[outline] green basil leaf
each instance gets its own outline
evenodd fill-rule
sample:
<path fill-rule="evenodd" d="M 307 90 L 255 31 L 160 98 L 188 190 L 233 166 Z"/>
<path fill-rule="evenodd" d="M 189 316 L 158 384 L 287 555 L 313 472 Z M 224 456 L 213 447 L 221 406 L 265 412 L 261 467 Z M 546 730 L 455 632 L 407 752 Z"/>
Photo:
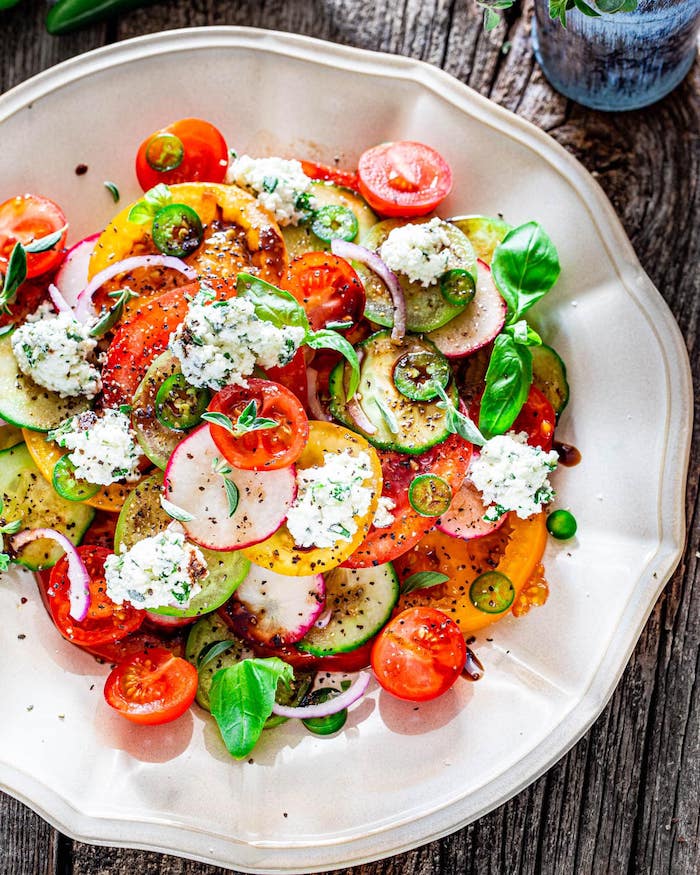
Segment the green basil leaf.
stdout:
<path fill-rule="evenodd" d="M 560 272 L 560 266 L 556 250 L 551 240 L 538 223 L 530 222 L 510 230 L 496 249 L 491 265 L 493 279 L 508 307 L 508 323 L 514 323 L 532 306 L 546 294 L 556 281 Z"/>
<path fill-rule="evenodd" d="M 17 519 L 3 525 L 0 529 L 0 533 L 5 534 L 12 535 L 17 533 L 21 529 L 23 524 L 21 519 Z"/>
<path fill-rule="evenodd" d="M 132 223 L 139 224 L 145 224 L 151 222 L 157 210 L 151 205 L 143 201 L 139 201 L 131 207 L 127 216 L 127 220 Z"/>
<path fill-rule="evenodd" d="M 226 652 L 235 642 L 231 639 L 218 641 L 210 642 L 202 649 L 197 658 L 196 663 L 196 667 L 198 671 L 221 654 Z"/>
<path fill-rule="evenodd" d="M 172 199 L 172 194 L 170 188 L 162 182 L 144 193 L 144 201 L 154 208 L 154 212 L 171 203 Z"/>
<path fill-rule="evenodd" d="M 259 739 L 267 718 L 271 715 L 278 683 L 280 679 L 289 686 L 294 676 L 292 667 L 277 657 L 265 659 L 246 659 L 232 666 L 219 670 L 213 677 L 210 693 L 210 707 L 228 751 L 236 758 L 241 759 L 248 755 Z"/>
<path fill-rule="evenodd" d="M 576 8 L 583 14 L 589 17 L 600 17 L 600 14 L 583 0 L 574 0 Z M 625 0 L 615 0 L 617 7 L 616 11 L 621 8 L 621 4 Z M 602 10 L 601 0 L 597 0 L 598 4 Z"/>
<path fill-rule="evenodd" d="M 280 328 L 287 326 L 301 327 L 308 331 L 309 325 L 307 315 L 303 308 L 290 293 L 249 274 L 239 273 L 237 279 L 237 296 L 251 301 L 255 309 L 255 316 Z"/>
<path fill-rule="evenodd" d="M 8 570 L 12 562 L 11 558 L 8 554 L 0 552 L 0 573 Z"/>
<path fill-rule="evenodd" d="M 355 394 L 359 386 L 360 378 L 359 362 L 356 351 L 346 338 L 331 330 L 323 329 L 309 334 L 305 342 L 310 348 L 315 349 L 329 348 L 341 353 L 350 365 L 351 371 L 347 396 L 350 400 Z"/>
<path fill-rule="evenodd" d="M 449 580 L 449 576 L 440 572 L 427 571 L 417 572 L 409 576 L 402 584 L 400 589 L 402 594 L 406 594 L 416 590 L 433 587 Z"/>
<path fill-rule="evenodd" d="M 435 390 L 441 399 L 437 406 L 444 410 L 446 415 L 446 424 L 449 431 L 461 437 L 465 440 L 477 446 L 483 446 L 486 441 L 474 422 L 466 415 L 459 410 L 447 394 L 441 384 L 435 381 L 434 386 Z"/>
<path fill-rule="evenodd" d="M 506 326 L 504 330 L 516 343 L 526 346 L 538 346 L 542 345 L 542 340 L 539 334 L 530 327 L 524 319 L 510 325 Z"/>
<path fill-rule="evenodd" d="M 532 380 L 532 354 L 528 347 L 518 344 L 507 334 L 503 333 L 496 337 L 485 379 L 486 387 L 481 400 L 479 427 L 484 436 L 488 438 L 505 433 L 513 424 L 527 398 Z"/>
<path fill-rule="evenodd" d="M 622 10 L 625 0 L 595 0 L 597 6 L 602 12 L 612 14 L 616 13 Z M 578 3 L 583 1 L 581 0 L 576 0 L 577 8 L 580 8 Z"/>

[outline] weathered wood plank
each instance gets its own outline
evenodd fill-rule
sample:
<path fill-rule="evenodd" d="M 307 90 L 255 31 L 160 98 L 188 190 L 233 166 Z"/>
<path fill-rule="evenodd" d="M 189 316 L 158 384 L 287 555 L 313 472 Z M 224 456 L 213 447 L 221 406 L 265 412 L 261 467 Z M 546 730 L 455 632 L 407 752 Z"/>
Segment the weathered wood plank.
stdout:
<path fill-rule="evenodd" d="M 696 355 L 700 292 L 695 272 L 700 253 L 700 238 L 693 217 L 698 215 L 700 174 L 699 67 L 670 99 L 645 111 L 615 116 L 588 111 L 553 93 L 533 61 L 529 41 L 528 2 L 523 15 L 514 12 L 491 34 L 482 33 L 479 13 L 471 3 L 448 0 L 390 2 L 381 0 L 365 5 L 353 0 L 300 0 L 227 3 L 219 0 L 165 2 L 123 18 L 116 27 L 103 26 L 55 41 L 39 28 L 42 2 L 26 2 L 30 14 L 11 12 L 0 34 L 0 89 L 4 90 L 56 61 L 104 43 L 113 33 L 119 38 L 176 27 L 210 24 L 242 24 L 304 33 L 362 47 L 406 54 L 440 65 L 468 84 L 551 133 L 595 174 L 614 204 L 644 266 L 673 309 L 691 351 L 696 392 L 700 398 L 700 364 Z M 699 831 L 700 781 L 697 657 L 700 635 L 699 577 L 700 523 L 699 497 L 700 442 L 695 439 L 687 501 L 690 537 L 683 562 L 656 606 L 615 695 L 594 727 L 557 766 L 523 793 L 477 823 L 449 837 L 393 859 L 342 871 L 342 875 L 442 875 L 453 872 L 496 875 L 601 875 L 609 873 L 690 875 L 700 869 Z M 4 797 L 0 805 L 0 874 L 11 875 L 56 871 L 78 875 L 126 874 L 132 872 L 213 875 L 224 870 L 158 855 L 58 841 L 55 832 L 17 802 Z"/>

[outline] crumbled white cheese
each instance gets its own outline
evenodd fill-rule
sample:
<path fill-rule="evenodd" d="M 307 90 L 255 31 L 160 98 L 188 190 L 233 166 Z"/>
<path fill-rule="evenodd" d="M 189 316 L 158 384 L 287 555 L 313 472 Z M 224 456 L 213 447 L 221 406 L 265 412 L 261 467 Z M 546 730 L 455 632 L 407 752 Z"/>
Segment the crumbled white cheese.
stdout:
<path fill-rule="evenodd" d="M 82 324 L 65 311 L 55 315 L 49 304 L 43 304 L 26 322 L 18 327 L 11 336 L 12 349 L 19 368 L 25 374 L 33 379 L 35 383 L 64 397 L 83 395 L 92 399 L 101 389 L 101 375 L 94 365 L 94 353 L 98 340 L 89 336 L 90 326 Z"/>
<path fill-rule="evenodd" d="M 521 432 L 495 436 L 486 442 L 477 458 L 472 460 L 467 476 L 481 493 L 484 504 L 489 506 L 484 518 L 493 521 L 509 511 L 515 511 L 520 518 L 524 519 L 540 511 L 542 505 L 551 501 L 555 494 L 547 478 L 557 465 L 558 457 L 555 451 L 546 452 L 527 443 L 527 433 Z"/>
<path fill-rule="evenodd" d="M 128 416 L 116 409 L 105 409 L 100 417 L 90 410 L 67 420 L 47 435 L 61 447 L 69 450 L 68 457 L 75 468 L 75 477 L 93 484 L 108 485 L 123 479 L 130 481 L 138 480 L 140 475 L 138 467 L 141 452 Z"/>
<path fill-rule="evenodd" d="M 449 225 L 437 217 L 425 223 L 407 224 L 393 229 L 380 247 L 379 254 L 386 265 L 393 271 L 403 274 L 412 282 L 419 282 L 426 287 L 437 281 L 446 271 L 460 266 L 460 261 L 450 248 Z"/>
<path fill-rule="evenodd" d="M 385 496 L 380 496 L 373 520 L 373 524 L 375 528 L 385 528 L 390 526 L 395 522 L 395 517 L 389 512 L 397 507 L 392 498 Z"/>
<path fill-rule="evenodd" d="M 176 524 L 172 524 L 167 529 L 160 533 L 137 542 L 132 548 L 121 553 L 108 556 L 105 561 L 105 578 L 107 595 L 118 605 L 126 601 L 138 608 L 145 609 L 164 607 L 188 608 L 192 598 L 202 590 L 199 581 L 208 575 L 206 560 L 199 548 L 186 541 L 184 533 Z"/>
<path fill-rule="evenodd" d="M 247 189 L 256 196 L 259 203 L 273 215 L 280 225 L 298 224 L 315 206 L 315 199 L 308 193 L 312 180 L 305 174 L 299 161 L 272 157 L 255 159 L 247 155 L 242 155 L 234 160 L 227 170 L 226 181 Z"/>
<path fill-rule="evenodd" d="M 296 545 L 303 547 L 332 547 L 339 541 L 351 541 L 358 529 L 355 517 L 367 515 L 373 496 L 373 490 L 363 485 L 364 480 L 371 476 L 372 471 L 369 455 L 364 451 L 354 456 L 350 450 L 339 452 L 324 452 L 324 465 L 297 471 L 297 497 L 289 510 L 286 523 Z"/>
<path fill-rule="evenodd" d="M 190 304 L 185 320 L 170 336 L 169 347 L 180 363 L 184 376 L 191 385 L 218 390 L 229 384 L 247 386 L 246 376 L 251 375 L 256 364 L 264 369 L 288 364 L 305 338 L 304 328 L 288 326 L 280 328 L 257 317 L 252 303 L 246 299 L 234 298 L 223 301 L 213 301 L 205 288 Z"/>

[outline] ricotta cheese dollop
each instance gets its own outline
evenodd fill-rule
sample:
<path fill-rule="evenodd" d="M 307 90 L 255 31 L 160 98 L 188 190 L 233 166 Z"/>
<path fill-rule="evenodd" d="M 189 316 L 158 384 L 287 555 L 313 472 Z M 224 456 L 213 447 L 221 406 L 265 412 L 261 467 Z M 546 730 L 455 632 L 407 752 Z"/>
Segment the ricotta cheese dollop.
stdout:
<path fill-rule="evenodd" d="M 355 517 L 367 514 L 373 497 L 373 490 L 362 484 L 372 473 L 370 459 L 366 451 L 354 455 L 349 449 L 341 452 L 324 452 L 324 464 L 297 472 L 297 497 L 287 513 L 287 527 L 298 547 L 331 547 L 341 540 L 350 542 L 358 529 Z"/>
<path fill-rule="evenodd" d="M 380 496 L 373 520 L 373 525 L 377 528 L 385 528 L 390 526 L 394 523 L 395 518 L 391 511 L 395 509 L 396 505 L 392 498 L 385 496 Z"/>
<path fill-rule="evenodd" d="M 555 494 L 547 476 L 557 467 L 558 456 L 555 451 L 546 452 L 540 448 L 529 446 L 525 432 L 495 436 L 486 442 L 477 458 L 472 460 L 467 476 L 481 493 L 484 504 L 488 506 L 484 519 L 496 520 L 509 511 L 514 511 L 520 518 L 524 519 L 540 511 L 542 505 L 551 501 Z"/>
<path fill-rule="evenodd" d="M 49 304 L 43 304 L 26 322 L 18 327 L 11 336 L 12 350 L 20 370 L 40 386 L 58 393 L 62 398 L 83 395 L 92 399 L 102 389 L 100 373 L 93 363 L 97 340 L 89 336 L 90 326 L 81 324 L 67 312 L 54 313 Z"/>
<path fill-rule="evenodd" d="M 222 301 L 213 301 L 206 290 L 197 295 L 190 304 L 185 320 L 170 336 L 169 348 L 179 361 L 186 380 L 195 387 L 219 390 L 229 383 L 247 387 L 246 376 L 252 374 L 256 364 L 265 369 L 288 364 L 304 340 L 305 332 L 301 327 L 285 326 L 280 328 L 257 317 L 252 302 L 238 297 Z"/>
<path fill-rule="evenodd" d="M 206 560 L 198 547 L 186 541 L 184 533 L 177 528 L 177 524 L 172 524 L 167 529 L 160 533 L 137 542 L 132 548 L 121 553 L 109 555 L 105 561 L 106 592 L 113 602 L 120 604 L 126 601 L 141 609 L 168 607 L 186 608 L 202 588 L 199 582 L 208 575 Z"/>
<path fill-rule="evenodd" d="M 47 435 L 61 447 L 69 450 L 68 457 L 75 468 L 75 477 L 94 484 L 108 485 L 121 480 L 134 481 L 139 479 L 140 473 L 138 467 L 141 452 L 127 415 L 116 409 L 105 409 L 100 417 L 93 410 L 74 416 Z"/>
<path fill-rule="evenodd" d="M 449 226 L 439 218 L 434 218 L 425 223 L 407 224 L 393 229 L 379 249 L 379 254 L 383 261 L 392 271 L 403 274 L 412 282 L 417 282 L 426 287 L 436 282 L 446 271 L 460 266 L 460 262 L 452 252 L 450 248 Z"/>
<path fill-rule="evenodd" d="M 314 209 L 315 201 L 309 192 L 312 181 L 304 172 L 299 161 L 272 157 L 256 159 L 245 154 L 236 158 L 228 168 L 226 181 L 237 185 L 248 190 L 255 195 L 259 203 L 272 214 L 280 225 L 295 225 L 308 215 L 309 210 Z"/>

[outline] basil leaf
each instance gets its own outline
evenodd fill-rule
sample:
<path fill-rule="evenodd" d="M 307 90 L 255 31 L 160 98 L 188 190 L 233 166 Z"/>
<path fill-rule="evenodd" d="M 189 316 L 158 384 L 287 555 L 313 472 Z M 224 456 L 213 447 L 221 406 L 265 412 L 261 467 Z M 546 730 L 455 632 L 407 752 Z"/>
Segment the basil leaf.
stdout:
<path fill-rule="evenodd" d="M 155 215 L 155 208 L 143 201 L 139 201 L 131 207 L 127 216 L 127 220 L 132 223 L 139 224 L 145 224 L 151 221 Z"/>
<path fill-rule="evenodd" d="M 481 400 L 479 427 L 484 436 L 489 438 L 507 431 L 513 424 L 527 398 L 532 380 L 532 354 L 528 347 L 518 344 L 507 334 L 500 334 L 495 341 L 485 379 L 486 387 Z"/>
<path fill-rule="evenodd" d="M 170 188 L 162 182 L 147 191 L 144 195 L 145 202 L 154 208 L 154 212 L 167 205 L 172 202 L 172 194 Z"/>
<path fill-rule="evenodd" d="M 451 433 L 456 434 L 472 444 L 479 446 L 484 446 L 485 439 L 474 422 L 466 415 L 460 412 L 449 397 L 440 383 L 436 382 L 433 385 L 435 390 L 442 400 L 436 406 L 444 410 L 446 415 L 446 426 Z"/>
<path fill-rule="evenodd" d="M 303 308 L 291 294 L 251 275 L 239 272 L 236 286 L 237 296 L 251 301 L 255 309 L 255 315 L 260 319 L 270 323 L 279 329 L 288 326 L 301 327 L 309 332 L 309 323 L 306 313 Z"/>
<path fill-rule="evenodd" d="M 560 266 L 556 250 L 551 240 L 538 223 L 530 222 L 510 230 L 495 250 L 491 266 L 493 279 L 508 307 L 508 323 L 516 322 L 532 306 L 549 291 L 556 281 L 560 272 Z"/>
<path fill-rule="evenodd" d="M 530 327 L 524 319 L 505 327 L 504 332 L 510 336 L 516 343 L 526 346 L 538 346 L 542 345 L 542 340 L 539 334 Z"/>
<path fill-rule="evenodd" d="M 219 670 L 213 677 L 210 693 L 210 707 L 229 753 L 239 759 L 247 756 L 259 739 L 267 718 L 271 715 L 278 683 L 281 679 L 288 686 L 294 677 L 292 667 L 277 657 L 265 659 L 246 659 L 232 666 Z"/>
<path fill-rule="evenodd" d="M 347 396 L 350 400 L 355 394 L 359 386 L 360 378 L 359 362 L 356 351 L 346 338 L 331 330 L 323 329 L 309 334 L 304 342 L 312 349 L 329 348 L 341 353 L 350 365 L 351 371 Z"/>
<path fill-rule="evenodd" d="M 600 17 L 600 14 L 583 0 L 574 0 L 576 8 L 583 14 L 590 17 Z M 615 0 L 617 7 L 616 12 L 621 6 L 621 5 L 624 0 Z M 603 9 L 602 4 L 605 0 L 597 0 L 598 4 Z"/>
<path fill-rule="evenodd" d="M 433 587 L 449 580 L 449 576 L 439 572 L 427 571 L 412 573 L 402 584 L 400 590 L 402 594 L 406 594 L 415 590 Z"/>
<path fill-rule="evenodd" d="M 232 639 L 218 641 L 210 642 L 200 651 L 196 661 L 196 667 L 198 671 L 222 653 L 226 652 L 235 643 Z"/>
<path fill-rule="evenodd" d="M 7 571 L 10 566 L 12 562 L 11 558 L 8 554 L 0 552 L 0 572 Z"/>

